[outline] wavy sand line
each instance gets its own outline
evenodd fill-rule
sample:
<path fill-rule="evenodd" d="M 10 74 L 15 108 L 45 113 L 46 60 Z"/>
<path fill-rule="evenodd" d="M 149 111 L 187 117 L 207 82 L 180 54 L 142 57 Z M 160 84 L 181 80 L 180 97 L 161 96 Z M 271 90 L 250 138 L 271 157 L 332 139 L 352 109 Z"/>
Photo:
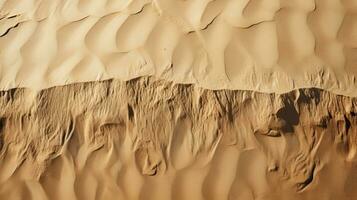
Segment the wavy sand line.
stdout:
<path fill-rule="evenodd" d="M 166 0 L 103 1 L 85 0 L 57 1 L 29 0 L 24 3 L 17 0 L 2 0 L 0 4 L 0 86 L 2 90 L 19 87 L 27 87 L 39 90 L 54 86 L 82 82 L 111 79 L 128 80 L 142 76 L 153 76 L 178 83 L 194 83 L 206 89 L 224 89 L 253 90 L 271 93 L 284 93 L 295 89 L 315 87 L 326 89 L 335 93 L 351 96 L 357 96 L 356 74 L 357 40 L 357 6 L 354 0 L 302 1 L 272 0 L 268 1 L 256 0 L 218 0 L 188 1 Z"/>

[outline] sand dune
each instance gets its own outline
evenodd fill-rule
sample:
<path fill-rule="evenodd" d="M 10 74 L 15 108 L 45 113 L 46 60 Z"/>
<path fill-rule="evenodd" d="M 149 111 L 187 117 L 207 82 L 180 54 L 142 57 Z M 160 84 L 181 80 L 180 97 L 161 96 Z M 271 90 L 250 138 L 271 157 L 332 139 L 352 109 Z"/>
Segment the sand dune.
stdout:
<path fill-rule="evenodd" d="M 357 82 L 357 0 L 0 0 L 0 199 L 13 200 L 185 200 L 357 200 Z"/>
<path fill-rule="evenodd" d="M 0 88 L 5 89 L 20 87 L 39 89 L 72 83 L 111 79 L 128 80 L 141 76 L 152 76 L 181 83 L 193 83 L 208 89 L 228 89 L 251 90 L 272 93 L 282 93 L 301 88 L 318 87 L 338 94 L 357 96 L 356 84 L 357 28 L 357 7 L 354 0 L 217 0 L 146 0 L 122 1 L 108 0 L 104 1 L 86 0 L 29 0 L 25 3 L 15 0 L 1 0 L 0 5 L 1 14 L 0 27 L 0 67 L 1 71 Z"/>

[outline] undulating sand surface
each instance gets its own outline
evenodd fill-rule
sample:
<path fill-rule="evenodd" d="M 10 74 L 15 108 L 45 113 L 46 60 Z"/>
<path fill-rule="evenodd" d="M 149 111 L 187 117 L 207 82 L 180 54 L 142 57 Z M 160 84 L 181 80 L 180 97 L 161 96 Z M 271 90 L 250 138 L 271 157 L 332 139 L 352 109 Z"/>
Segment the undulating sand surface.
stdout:
<path fill-rule="evenodd" d="M 294 89 L 316 87 L 339 94 L 357 96 L 357 0 L 351 0 L 25 0 L 0 0 L 0 88 L 29 87 L 37 90 L 54 86 L 78 82 L 112 79 L 129 80 L 137 77 L 150 75 L 179 83 L 193 83 L 208 89 L 228 89 L 251 90 L 272 93 L 285 93 Z"/>
<path fill-rule="evenodd" d="M 0 0 L 0 200 L 357 200 L 357 0 Z"/>

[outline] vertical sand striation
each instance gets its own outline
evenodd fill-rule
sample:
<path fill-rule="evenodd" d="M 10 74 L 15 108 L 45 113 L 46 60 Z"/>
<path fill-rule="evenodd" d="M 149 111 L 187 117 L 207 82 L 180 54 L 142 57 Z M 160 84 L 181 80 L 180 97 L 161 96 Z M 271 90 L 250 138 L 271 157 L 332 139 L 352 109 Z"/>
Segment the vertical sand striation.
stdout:
<path fill-rule="evenodd" d="M 148 77 L 123 82 L 116 80 L 73 84 L 46 89 L 39 92 L 20 88 L 1 92 L 0 97 L 1 108 L 0 113 L 1 138 L 0 161 L 0 199 L 56 200 L 67 199 L 75 200 L 148 199 L 203 199 L 286 200 L 331 199 L 354 200 L 357 195 L 355 188 L 357 184 L 357 99 L 338 95 L 319 89 L 301 89 L 278 95 L 250 91 L 208 90 L 189 84 L 184 85 Z"/>

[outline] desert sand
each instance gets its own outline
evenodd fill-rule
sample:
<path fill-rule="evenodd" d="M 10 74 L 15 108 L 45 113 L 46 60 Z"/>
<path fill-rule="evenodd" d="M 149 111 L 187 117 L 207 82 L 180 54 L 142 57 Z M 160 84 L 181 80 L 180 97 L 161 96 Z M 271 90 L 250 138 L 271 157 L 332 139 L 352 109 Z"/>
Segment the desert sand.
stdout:
<path fill-rule="evenodd" d="M 9 200 L 215 200 L 357 200 L 357 0 L 352 0 L 0 0 L 0 199 Z"/>
<path fill-rule="evenodd" d="M 192 83 L 207 89 L 222 89 L 251 90 L 270 93 L 284 93 L 295 89 L 317 87 L 339 94 L 357 96 L 356 71 L 357 39 L 357 5 L 356 0 L 127 0 L 29 0 L 25 3 L 21 0 L 1 0 L 0 5 L 0 51 L 0 89 L 20 87 L 39 89 L 79 82 L 93 81 L 110 79 L 127 80 L 142 76 L 153 76 L 179 83 Z"/>

